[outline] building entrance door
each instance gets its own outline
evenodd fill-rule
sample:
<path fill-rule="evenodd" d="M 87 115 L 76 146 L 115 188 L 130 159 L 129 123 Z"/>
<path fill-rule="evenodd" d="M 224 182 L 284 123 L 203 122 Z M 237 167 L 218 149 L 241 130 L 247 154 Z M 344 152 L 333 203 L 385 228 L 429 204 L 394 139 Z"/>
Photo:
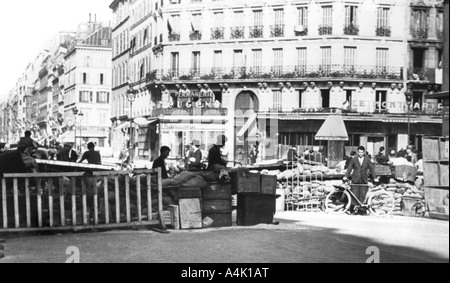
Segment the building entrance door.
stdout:
<path fill-rule="evenodd" d="M 235 161 L 239 162 L 244 165 L 255 163 L 259 156 L 255 157 L 251 156 L 251 151 L 258 141 L 257 133 L 258 131 L 256 115 L 259 110 L 259 101 L 257 97 L 254 93 L 248 91 L 244 91 L 237 96 L 235 110 L 235 135 L 236 137 L 234 146 L 235 154 Z"/>

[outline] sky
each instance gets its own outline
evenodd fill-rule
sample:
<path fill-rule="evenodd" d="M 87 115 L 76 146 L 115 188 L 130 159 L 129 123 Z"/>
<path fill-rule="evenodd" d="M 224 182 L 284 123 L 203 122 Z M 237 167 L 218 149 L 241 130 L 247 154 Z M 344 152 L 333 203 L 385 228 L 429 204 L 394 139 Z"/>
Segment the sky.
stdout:
<path fill-rule="evenodd" d="M 11 1 L 2 1 L 0 13 L 0 35 L 2 39 L 0 43 L 0 102 L 6 100 L 9 92 L 15 85 L 29 63 L 33 62 L 48 41 L 60 31 L 77 31 L 78 24 L 89 21 L 89 13 L 92 13 L 92 21 L 95 13 L 97 16 L 97 22 L 101 22 L 108 25 L 112 22 L 112 12 L 108 7 L 114 0 L 13 0 Z"/>

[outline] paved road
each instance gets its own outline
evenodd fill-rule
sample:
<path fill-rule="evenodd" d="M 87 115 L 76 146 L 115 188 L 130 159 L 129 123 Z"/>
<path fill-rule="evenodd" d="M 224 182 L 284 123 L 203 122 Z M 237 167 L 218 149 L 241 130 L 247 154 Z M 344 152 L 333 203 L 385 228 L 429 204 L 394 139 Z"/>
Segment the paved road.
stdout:
<path fill-rule="evenodd" d="M 36 236 L 22 236 L 7 239 L 4 259 L 0 259 L 0 263 L 29 263 L 43 262 L 62 263 L 67 260 L 66 249 L 71 245 L 79 248 L 82 263 L 98 262 L 141 263 L 302 263 L 347 262 L 364 263 L 370 255 L 366 254 L 367 248 L 374 246 L 380 250 L 380 259 L 381 263 L 400 262 L 449 262 L 449 222 L 425 219 L 398 217 L 384 219 L 358 216 L 336 216 L 314 213 L 283 212 L 277 214 L 276 219 L 281 225 L 260 225 L 252 227 L 236 227 L 187 231 L 172 231 L 168 234 L 162 234 L 150 231 L 115 231 L 100 233 Z"/>

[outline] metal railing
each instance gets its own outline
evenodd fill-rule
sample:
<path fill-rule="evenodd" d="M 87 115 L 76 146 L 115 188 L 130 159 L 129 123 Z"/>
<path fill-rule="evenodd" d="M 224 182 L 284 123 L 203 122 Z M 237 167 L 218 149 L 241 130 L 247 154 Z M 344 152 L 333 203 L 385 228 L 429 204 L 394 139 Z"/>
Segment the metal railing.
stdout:
<path fill-rule="evenodd" d="M 237 27 L 231 27 L 231 39 L 244 39 L 245 37 L 245 27 L 241 26 Z"/>
<path fill-rule="evenodd" d="M 377 26 L 376 29 L 375 34 L 376 32 L 376 36 L 385 37 L 390 37 L 391 35 L 391 27 L 383 26 Z"/>
<path fill-rule="evenodd" d="M 181 37 L 180 33 L 171 32 L 173 33 L 169 34 L 168 38 L 169 42 L 175 42 L 180 41 Z"/>
<path fill-rule="evenodd" d="M 283 24 L 280 24 L 276 25 L 271 25 L 271 37 L 284 37 L 285 35 L 284 36 L 285 25 Z"/>
<path fill-rule="evenodd" d="M 2 222 L 0 226 L 0 233 L 7 232 L 55 231 L 68 230 L 79 230 L 99 228 L 117 228 L 143 226 L 160 224 L 165 228 L 165 223 L 161 220 L 163 216 L 161 168 L 157 170 L 136 170 L 132 172 L 136 175 L 130 178 L 130 172 L 120 171 L 84 173 L 78 172 L 23 174 L 4 174 L 1 180 L 1 194 L 0 211 Z M 153 195 L 157 198 L 156 212 L 153 214 Z M 152 188 L 152 176 L 156 176 L 157 184 L 155 189 Z"/>
<path fill-rule="evenodd" d="M 190 33 L 190 37 L 189 37 L 191 41 L 197 41 L 202 40 L 202 32 L 200 31 L 191 31 Z"/>
<path fill-rule="evenodd" d="M 332 35 L 333 27 L 330 25 L 320 25 L 319 28 L 319 35 Z"/>
<path fill-rule="evenodd" d="M 295 29 L 294 31 L 296 36 L 304 36 L 308 35 L 308 28 L 307 26 L 303 26 L 303 30 L 299 30 Z"/>
<path fill-rule="evenodd" d="M 250 38 L 263 38 L 264 36 L 264 27 L 262 26 L 252 26 L 248 28 L 250 29 L 249 30 Z"/>
<path fill-rule="evenodd" d="M 349 24 L 344 27 L 344 34 L 347 35 L 358 35 L 359 33 L 359 26 L 353 24 Z"/>
<path fill-rule="evenodd" d="M 213 40 L 217 40 L 224 39 L 224 27 L 214 27 L 216 28 L 211 28 L 211 39 Z"/>
<path fill-rule="evenodd" d="M 417 39 L 428 39 L 428 28 L 420 28 L 412 27 L 411 30 L 411 34 L 412 38 Z"/>
<path fill-rule="evenodd" d="M 159 70 L 155 71 L 155 79 L 166 81 L 180 81 L 203 80 L 207 81 L 228 80 L 261 79 L 290 79 L 313 78 L 353 79 L 372 79 L 401 80 L 402 76 L 402 67 L 396 67 L 357 66 L 347 66 L 339 64 L 324 66 L 319 65 L 297 66 L 272 66 L 250 67 L 228 68 L 211 68 L 189 69 L 177 69 Z"/>

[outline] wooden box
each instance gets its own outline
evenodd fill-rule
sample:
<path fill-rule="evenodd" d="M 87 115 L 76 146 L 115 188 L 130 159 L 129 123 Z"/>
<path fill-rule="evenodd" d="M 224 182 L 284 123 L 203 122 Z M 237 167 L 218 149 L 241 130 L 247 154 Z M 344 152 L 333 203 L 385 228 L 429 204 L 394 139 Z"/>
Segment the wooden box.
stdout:
<path fill-rule="evenodd" d="M 449 191 L 448 189 L 434 188 L 429 188 L 425 187 L 425 202 L 431 218 L 443 219 L 444 220 L 449 220 L 449 208 L 448 197 Z"/>
<path fill-rule="evenodd" d="M 232 210 L 232 203 L 231 198 L 228 200 L 203 200 L 202 203 L 202 211 L 205 212 L 209 213 L 214 212 L 231 212 Z"/>
<path fill-rule="evenodd" d="M 427 186 L 439 186 L 440 184 L 439 171 L 439 164 L 434 162 L 424 162 L 424 185 Z"/>
<path fill-rule="evenodd" d="M 251 173 L 247 171 L 235 171 L 237 172 L 232 172 L 230 175 L 232 179 L 233 189 L 233 194 L 240 193 L 259 193 L 260 191 L 260 174 L 258 173 Z"/>
<path fill-rule="evenodd" d="M 202 199 L 205 200 L 221 200 L 219 199 L 230 200 L 232 197 L 232 184 L 231 184 L 210 183 L 212 184 L 208 184 L 207 188 L 202 190 Z"/>
<path fill-rule="evenodd" d="M 439 157 L 440 141 L 438 138 L 424 138 L 422 144 L 424 161 L 435 161 L 439 160 L 440 156 Z"/>
<path fill-rule="evenodd" d="M 228 227 L 232 226 L 232 213 L 230 212 L 223 212 L 221 213 L 217 212 L 215 213 L 203 213 L 203 218 L 209 217 L 210 218 L 214 221 L 211 227 L 217 228 L 224 227 Z"/>
<path fill-rule="evenodd" d="M 449 165 L 447 164 L 440 164 L 440 185 L 443 186 L 449 186 Z"/>
<path fill-rule="evenodd" d="M 180 225 L 181 229 L 199 229 L 203 228 L 201 205 L 200 198 L 196 198 L 192 199 L 179 199 L 180 221 Z"/>
<path fill-rule="evenodd" d="M 170 205 L 167 211 L 163 211 L 164 216 L 163 219 L 164 223 L 167 225 L 172 226 L 175 230 L 179 230 L 180 228 L 180 219 L 179 206 L 174 205 Z"/>
<path fill-rule="evenodd" d="M 273 218 L 275 213 L 276 205 L 276 195 L 248 194 L 239 194 L 238 197 L 237 222 L 237 225 L 242 226 L 249 226 L 261 224 L 273 224 Z"/>
<path fill-rule="evenodd" d="M 261 175 L 260 181 L 261 189 L 261 193 L 264 194 L 271 195 L 275 195 L 278 183 L 277 182 L 277 176 L 263 175 Z"/>

